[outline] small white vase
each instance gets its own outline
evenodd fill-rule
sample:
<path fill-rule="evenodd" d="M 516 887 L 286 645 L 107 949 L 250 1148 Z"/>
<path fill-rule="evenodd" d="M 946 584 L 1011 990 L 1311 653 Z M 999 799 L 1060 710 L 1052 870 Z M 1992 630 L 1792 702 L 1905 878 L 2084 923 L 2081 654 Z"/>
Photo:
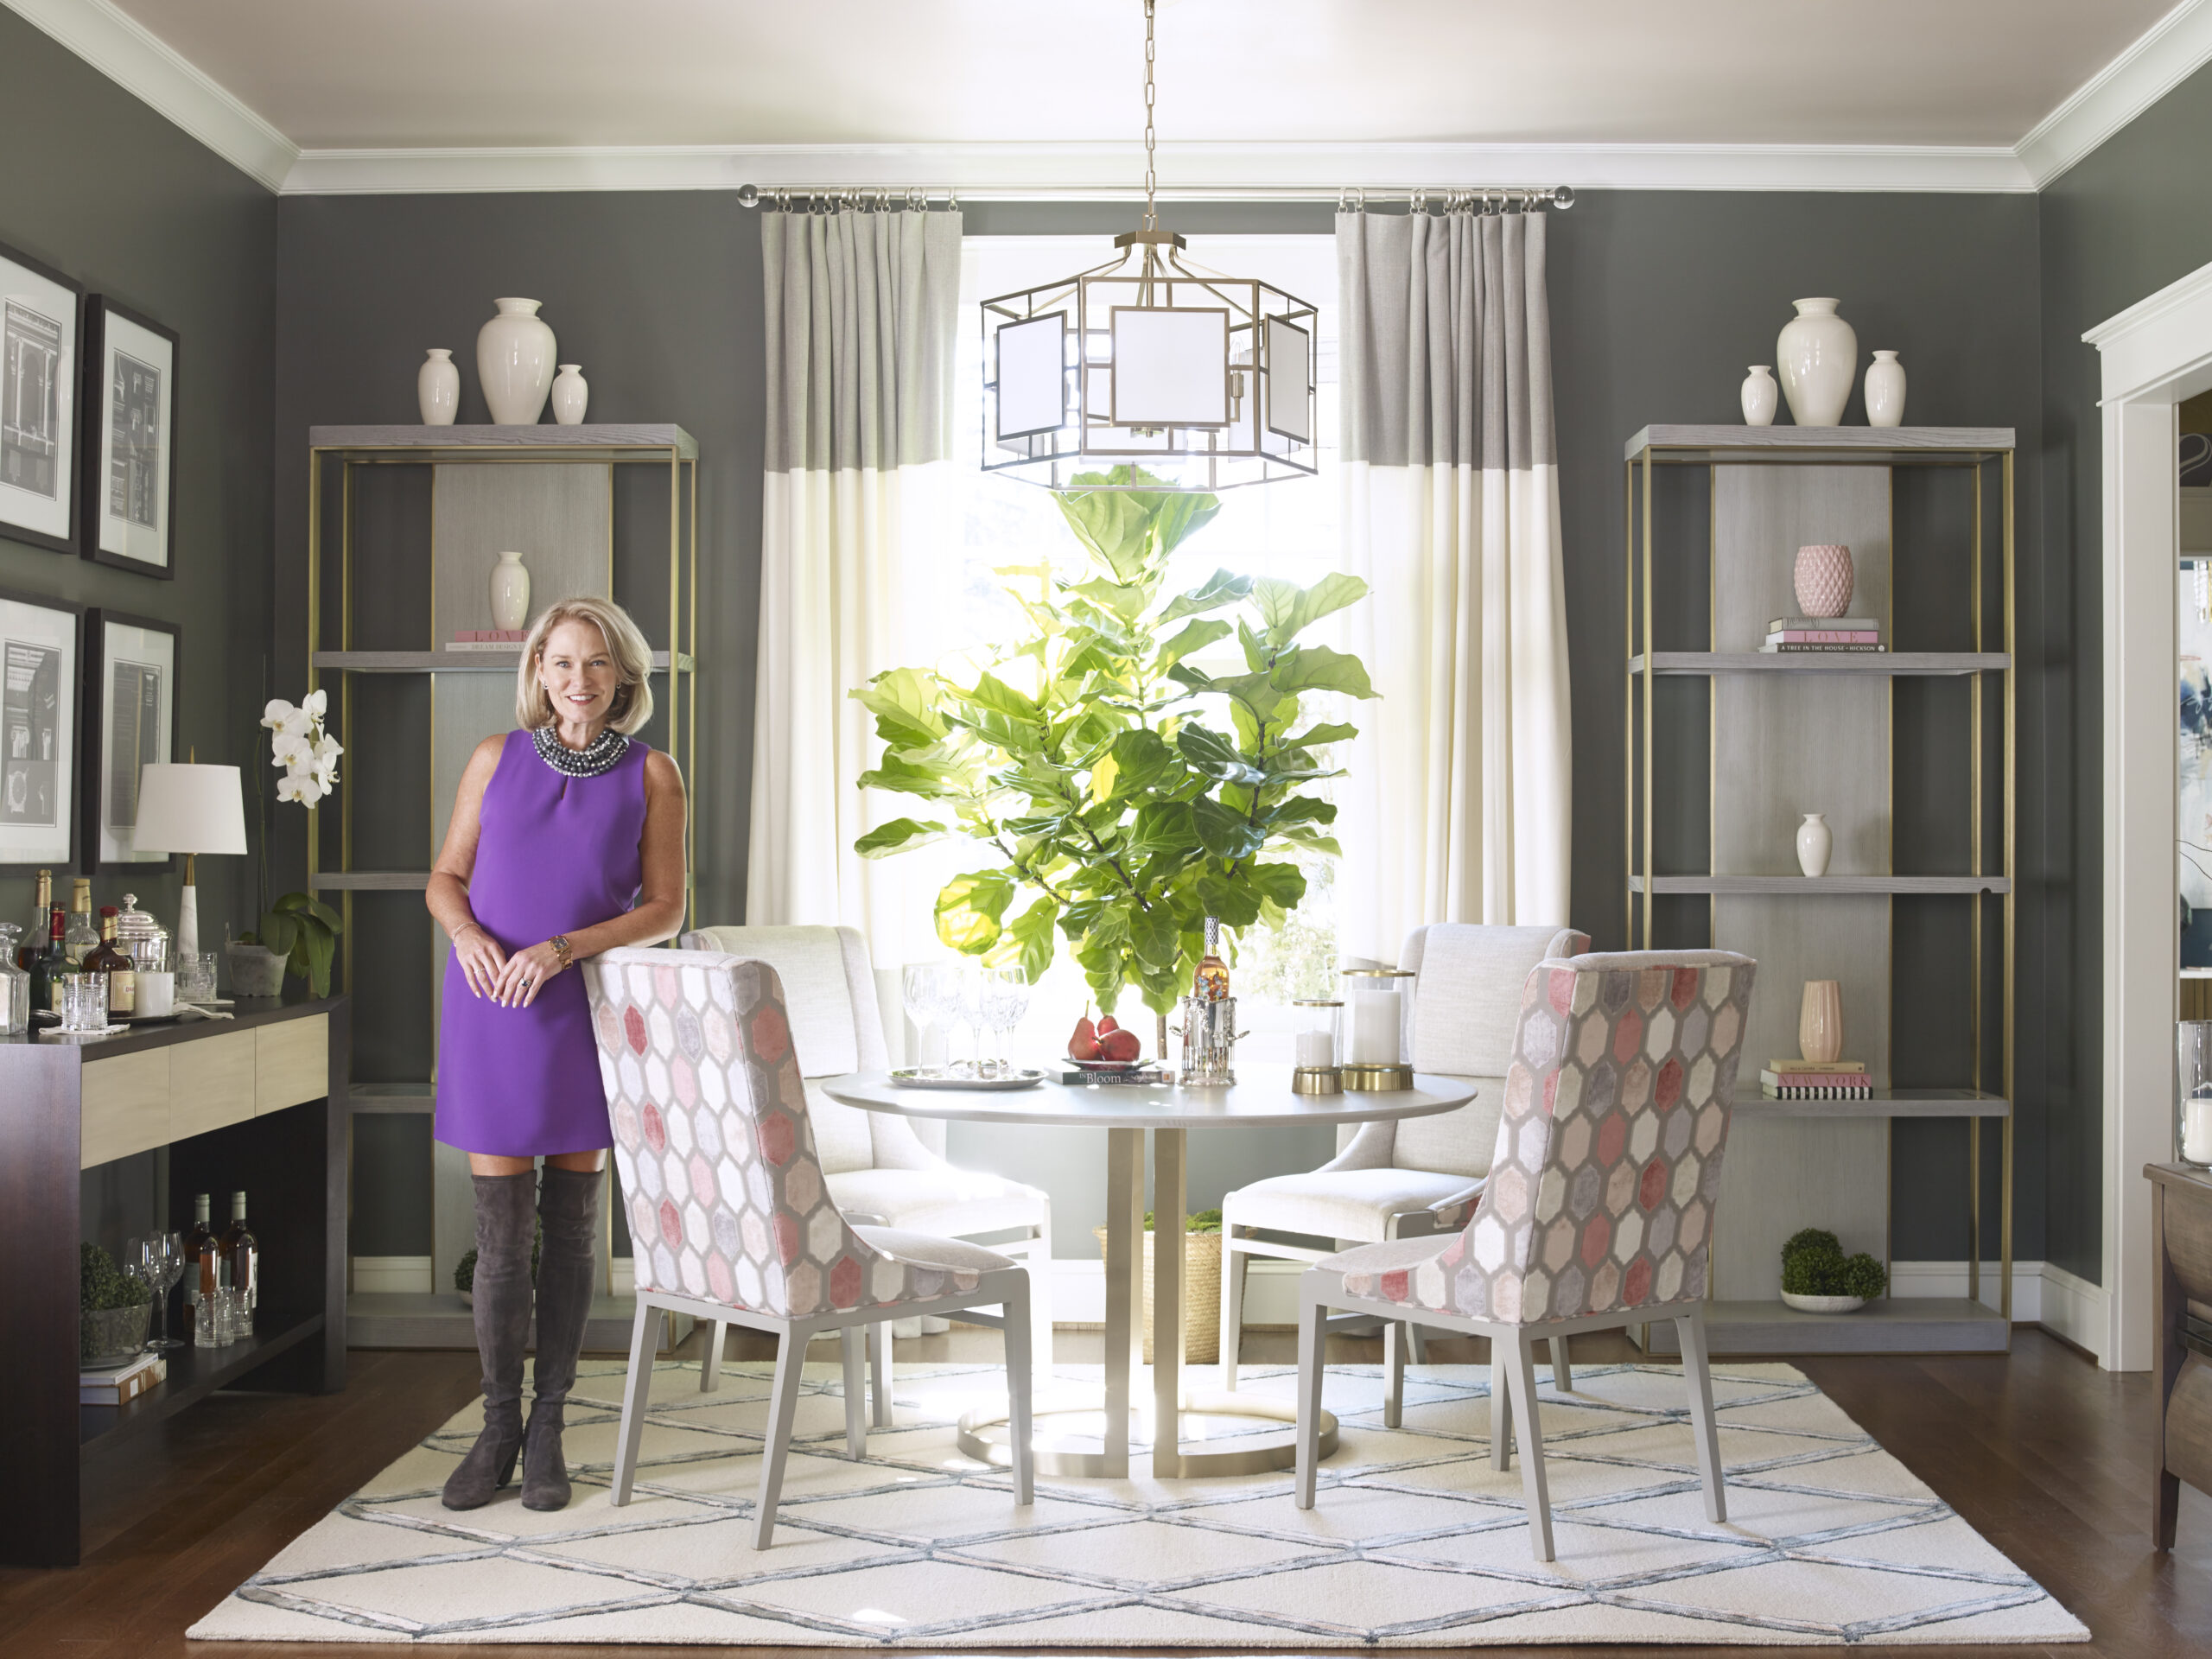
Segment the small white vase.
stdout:
<path fill-rule="evenodd" d="M 507 632 L 524 628 L 529 613 L 531 577 L 518 551 L 502 550 L 490 578 L 490 602 L 495 627 Z"/>
<path fill-rule="evenodd" d="M 1903 423 L 1906 391 L 1906 374 L 1895 350 L 1877 350 L 1864 378 L 1865 398 L 1870 426 L 1894 428 Z"/>
<path fill-rule="evenodd" d="M 1740 403 L 1745 423 L 1754 427 L 1765 427 L 1772 424 L 1779 403 L 1779 387 L 1772 377 L 1770 365 L 1751 365 L 1740 389 Z"/>
<path fill-rule="evenodd" d="M 1840 424 L 1856 374 L 1856 334 L 1851 325 L 1837 315 L 1838 300 L 1831 297 L 1795 300 L 1798 315 L 1781 330 L 1777 348 L 1780 380 L 1795 422 L 1800 426 L 1833 426 Z"/>
<path fill-rule="evenodd" d="M 1832 831 L 1821 813 L 1807 813 L 1796 833 L 1796 855 L 1803 874 L 1809 878 L 1818 878 L 1826 873 L 1831 855 L 1833 842 Z"/>
<path fill-rule="evenodd" d="M 459 368 L 451 360 L 450 348 L 429 348 L 417 374 L 418 404 L 423 425 L 446 426 L 454 424 L 457 415 L 460 387 Z"/>
<path fill-rule="evenodd" d="M 582 374 L 580 364 L 561 365 L 550 394 L 556 423 L 570 426 L 582 424 L 589 396 L 588 385 Z"/>
<path fill-rule="evenodd" d="M 531 425 L 538 423 L 555 372 L 556 345 L 552 328 L 536 315 L 541 302 L 533 299 L 500 298 L 494 301 L 499 313 L 481 327 L 476 346 L 480 380 L 494 423 L 508 425 Z"/>

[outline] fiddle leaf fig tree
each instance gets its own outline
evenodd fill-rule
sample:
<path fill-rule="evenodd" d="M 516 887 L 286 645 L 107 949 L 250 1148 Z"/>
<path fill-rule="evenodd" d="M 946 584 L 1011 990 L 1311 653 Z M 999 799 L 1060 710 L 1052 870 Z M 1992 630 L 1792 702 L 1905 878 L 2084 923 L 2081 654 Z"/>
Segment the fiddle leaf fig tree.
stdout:
<path fill-rule="evenodd" d="M 1219 511 L 1217 497 L 1143 489 L 1151 475 L 1127 467 L 1077 479 L 1090 489 L 1056 498 L 1085 556 L 1080 570 L 1064 572 L 1049 561 L 999 569 L 1026 625 L 968 684 L 923 668 L 890 670 L 853 694 L 871 711 L 886 748 L 862 785 L 912 795 L 922 805 L 861 836 L 855 850 L 875 858 L 955 836 L 985 844 L 997 858 L 946 883 L 935 901 L 938 935 L 950 948 L 1039 977 L 1064 938 L 1102 1008 L 1111 1011 L 1124 987 L 1163 1015 L 1192 979 L 1208 915 L 1235 929 L 1280 923 L 1306 893 L 1300 857 L 1336 853 L 1333 805 L 1313 791 L 1334 772 L 1318 752 L 1355 734 L 1348 724 L 1306 722 L 1306 700 L 1321 693 L 1363 699 L 1376 696 L 1357 658 L 1297 640 L 1306 627 L 1365 595 L 1363 581 L 1335 574 L 1310 587 L 1217 571 L 1188 592 L 1164 593 L 1171 554 Z M 1216 675 L 1193 661 L 1204 651 L 1233 639 L 1242 652 L 1242 671 Z"/>

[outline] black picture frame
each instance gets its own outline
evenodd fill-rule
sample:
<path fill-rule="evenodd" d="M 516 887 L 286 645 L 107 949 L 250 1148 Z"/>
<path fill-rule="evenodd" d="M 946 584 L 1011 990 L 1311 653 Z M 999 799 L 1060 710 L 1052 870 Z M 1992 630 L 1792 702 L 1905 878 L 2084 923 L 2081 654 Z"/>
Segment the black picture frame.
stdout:
<path fill-rule="evenodd" d="M 175 447 L 181 341 L 176 332 L 102 294 L 86 296 L 82 332 L 83 388 L 79 399 L 82 423 L 77 446 L 80 476 L 78 507 L 81 556 L 99 563 L 167 581 L 175 576 Z M 111 348 L 132 365 L 128 375 L 110 374 Z M 143 431 L 151 425 L 152 455 L 145 455 L 143 438 L 125 440 L 124 430 Z M 145 556 L 149 544 L 158 546 L 159 557 Z M 126 504 L 123 514 L 113 511 L 118 497 Z"/>
<path fill-rule="evenodd" d="M 24 427 L 14 400 L 0 414 L 0 537 L 61 553 L 76 552 L 81 531 L 82 501 L 77 451 L 81 441 L 78 400 L 82 360 L 84 290 L 80 283 L 4 244 L 0 244 L 0 382 L 12 382 L 29 372 L 48 389 L 48 399 L 35 431 Z M 42 498 L 56 503 L 51 510 L 40 505 Z M 67 309 L 67 321 L 50 314 Z"/>
<path fill-rule="evenodd" d="M 175 761 L 177 743 L 182 630 L 180 624 L 103 607 L 89 607 L 85 615 L 81 708 L 86 718 L 81 723 L 81 870 L 88 876 L 103 871 L 159 873 L 177 868 L 176 854 L 145 857 L 110 852 L 108 814 L 115 798 L 116 756 L 111 746 L 122 720 L 130 720 L 141 760 Z M 168 663 L 145 665 L 164 670 L 157 696 L 156 743 L 145 744 L 143 721 L 126 716 L 121 708 L 121 689 L 110 668 L 109 650 L 111 632 L 124 628 L 168 637 Z M 145 682 L 141 675 L 134 706 L 143 713 Z M 116 691 L 118 707 L 110 709 L 110 690 Z"/>
<path fill-rule="evenodd" d="M 69 601 L 0 588 L 0 868 L 71 867 L 76 861 L 79 795 L 74 770 L 80 763 L 85 607 Z M 34 797 L 45 767 L 57 768 L 46 781 L 56 821 L 48 835 L 39 835 L 45 824 L 21 819 L 21 800 Z M 71 660 L 54 664 L 50 674 L 35 663 L 27 684 L 12 671 L 41 649 L 66 650 Z M 37 688 L 50 681 L 58 726 L 48 742 L 37 723 L 43 697 Z M 65 618 L 63 626 L 17 616 L 18 609 Z"/>

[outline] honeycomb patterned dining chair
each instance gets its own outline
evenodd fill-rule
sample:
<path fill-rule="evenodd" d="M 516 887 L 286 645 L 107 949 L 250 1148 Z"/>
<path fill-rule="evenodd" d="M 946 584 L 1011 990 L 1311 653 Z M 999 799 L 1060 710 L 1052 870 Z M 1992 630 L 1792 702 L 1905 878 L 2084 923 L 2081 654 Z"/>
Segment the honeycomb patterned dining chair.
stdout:
<path fill-rule="evenodd" d="M 1700 1472 L 1710 1519 L 1726 1516 L 1703 1321 L 1713 1220 L 1756 963 L 1732 952 L 1692 951 L 1588 955 L 1538 963 L 1524 985 L 1490 1174 L 1471 1218 L 1455 1234 L 1364 1246 L 1330 1257 L 1300 1275 L 1296 1504 L 1313 1507 L 1326 1331 L 1363 1313 L 1481 1335 L 1491 1341 L 1491 1465 L 1505 1470 L 1517 1426 L 1532 1544 L 1537 1560 L 1554 1559 L 1535 1383 L 1533 1344 L 1551 1337 L 1673 1320 L 1679 1333 Z M 1403 1397 L 1402 1352 L 1389 1366 L 1387 1390 L 1394 1403 Z"/>
<path fill-rule="evenodd" d="M 847 1452 L 863 1457 L 867 1435 L 861 1336 L 890 1318 L 949 1315 L 1004 1330 L 1016 1505 L 1032 1503 L 1029 1270 L 970 1243 L 851 1223 L 840 1211 L 822 1168 L 790 1019 L 776 969 L 761 961 L 705 952 L 620 948 L 582 964 L 634 1255 L 637 1304 L 613 1478 L 613 1503 L 626 1506 L 632 1493 L 664 1314 L 761 1330 L 779 1338 L 753 1529 L 753 1548 L 766 1548 L 772 1538 L 809 1338 L 835 1330 L 842 1341 Z M 712 1357 L 702 1368 L 702 1388 L 712 1383 Z"/>

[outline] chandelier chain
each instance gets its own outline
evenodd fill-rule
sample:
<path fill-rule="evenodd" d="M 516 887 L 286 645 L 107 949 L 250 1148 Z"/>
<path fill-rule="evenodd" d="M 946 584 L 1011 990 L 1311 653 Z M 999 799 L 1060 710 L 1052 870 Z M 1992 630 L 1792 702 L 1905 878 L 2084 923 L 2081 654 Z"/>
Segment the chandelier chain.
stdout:
<path fill-rule="evenodd" d="M 1144 10 L 1146 27 L 1144 64 L 1145 146 L 1146 156 L 1144 230 L 1154 232 L 1158 227 L 1155 203 L 1156 187 L 1154 110 L 1155 101 L 1154 68 L 1155 53 L 1154 24 L 1155 0 L 1145 0 Z"/>

